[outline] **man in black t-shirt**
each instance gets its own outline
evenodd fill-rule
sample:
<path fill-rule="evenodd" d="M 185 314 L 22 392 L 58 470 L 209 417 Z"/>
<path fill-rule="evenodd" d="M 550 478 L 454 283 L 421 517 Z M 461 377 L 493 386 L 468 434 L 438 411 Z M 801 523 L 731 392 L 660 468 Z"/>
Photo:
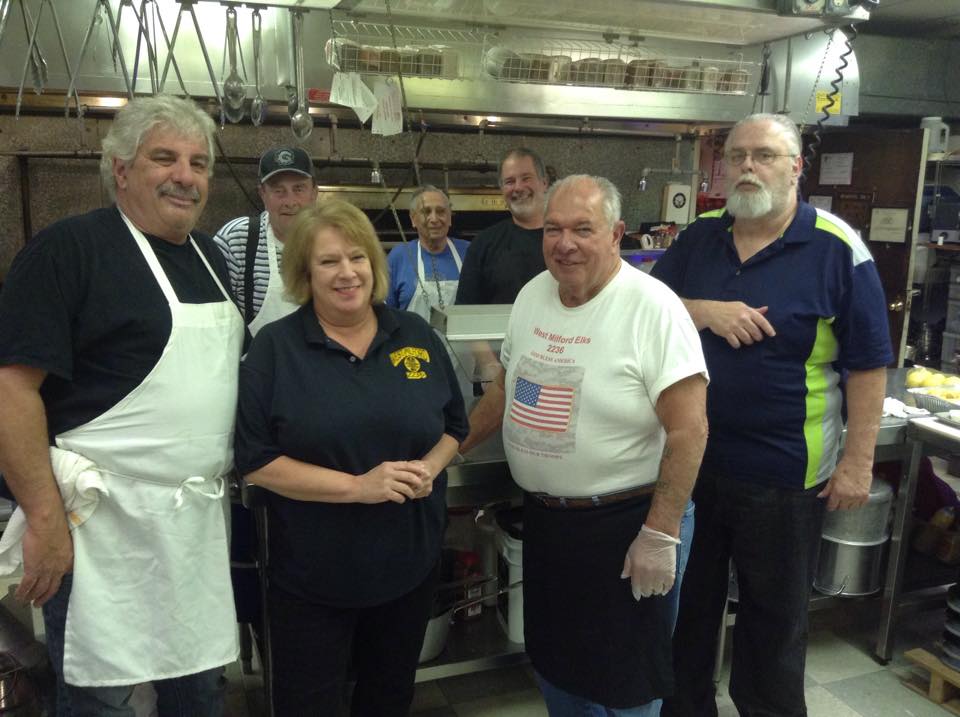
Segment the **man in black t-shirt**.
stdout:
<path fill-rule="evenodd" d="M 527 281 L 546 269 L 542 252 L 544 198 L 548 183 L 546 168 L 541 158 L 531 149 L 522 147 L 509 150 L 500 163 L 499 186 L 512 216 L 478 233 L 472 241 L 463 262 L 456 300 L 456 304 L 482 304 L 513 303 L 518 292 Z"/>
<path fill-rule="evenodd" d="M 225 290 L 226 274 L 222 257 L 210 239 L 192 232 L 205 205 L 214 158 L 212 119 L 192 102 L 170 96 L 133 99 L 116 116 L 102 145 L 101 176 L 116 205 L 62 220 L 40 232 L 15 258 L 0 296 L 0 465 L 19 506 L 0 544 L 0 572 L 10 572 L 23 560 L 23 576 L 16 597 L 43 608 L 49 654 L 60 683 L 58 713 L 79 716 L 111 714 L 128 700 L 136 683 L 154 681 L 161 715 L 178 708 L 189 714 L 219 715 L 222 711 L 222 665 L 236 659 L 237 648 L 222 505 L 223 477 L 230 470 L 238 365 L 244 329 L 241 316 Z"/>

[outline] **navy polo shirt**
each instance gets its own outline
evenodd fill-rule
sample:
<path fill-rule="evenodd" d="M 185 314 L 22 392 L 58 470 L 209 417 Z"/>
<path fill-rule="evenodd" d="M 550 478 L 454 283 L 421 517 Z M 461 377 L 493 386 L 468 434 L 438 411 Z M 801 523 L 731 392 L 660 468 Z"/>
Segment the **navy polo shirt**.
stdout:
<path fill-rule="evenodd" d="M 365 473 L 385 461 L 422 459 L 446 433 L 461 441 L 469 431 L 464 405 L 448 355 L 438 336 L 420 316 L 376 305 L 378 331 L 364 359 L 360 359 L 326 336 L 309 303 L 297 311 L 264 327 L 256 336 L 241 366 L 238 416 L 235 447 L 237 469 L 245 475 L 282 456 L 355 475 Z M 405 594 L 421 583 L 438 560 L 446 518 L 446 476 L 444 471 L 436 478 L 431 496 L 402 503 L 348 504 L 296 501 L 268 491 L 270 578 L 278 587 L 305 600 L 335 606 L 360 607 L 381 604 Z"/>
<path fill-rule="evenodd" d="M 870 252 L 853 229 L 837 217 L 801 202 L 795 218 L 780 238 L 741 264 L 732 238 L 733 217 L 721 209 L 702 215 L 679 236 L 651 272 L 683 298 L 742 302 L 754 308 L 768 307 L 766 317 L 778 334 L 734 350 L 725 339 L 704 328 L 700 334 L 710 376 L 707 412 L 711 431 L 702 467 L 728 477 L 792 489 L 810 488 L 828 479 L 835 466 L 842 423 L 841 373 L 845 370 L 866 370 L 882 367 L 893 361 L 883 290 Z"/>

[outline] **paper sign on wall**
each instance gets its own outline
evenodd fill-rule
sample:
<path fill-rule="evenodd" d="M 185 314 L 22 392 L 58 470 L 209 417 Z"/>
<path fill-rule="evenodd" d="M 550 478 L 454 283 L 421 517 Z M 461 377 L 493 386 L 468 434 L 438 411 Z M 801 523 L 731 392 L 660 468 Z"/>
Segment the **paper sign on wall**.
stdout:
<path fill-rule="evenodd" d="M 402 100 L 399 86 L 392 78 L 377 78 L 374 85 L 374 94 L 377 99 L 377 105 L 373 115 L 373 120 L 371 130 L 373 134 L 387 136 L 398 134 L 402 131 L 403 118 L 402 113 Z"/>
<path fill-rule="evenodd" d="M 831 211 L 832 205 L 833 197 L 829 195 L 810 195 L 807 202 L 814 207 L 827 211 Z"/>
<path fill-rule="evenodd" d="M 850 185 L 852 181 L 852 172 L 854 153 L 824 153 L 821 159 L 819 185 Z"/>
<path fill-rule="evenodd" d="M 817 113 L 822 113 L 830 102 L 830 91 L 822 90 L 816 92 L 815 104 Z M 835 115 L 841 113 L 842 101 L 842 94 L 838 92 L 833 97 L 834 103 L 830 106 L 828 111 L 830 115 Z"/>
<path fill-rule="evenodd" d="M 885 242 L 904 243 L 906 240 L 908 220 L 908 209 L 874 208 L 871 212 L 869 239 L 876 242 Z"/>

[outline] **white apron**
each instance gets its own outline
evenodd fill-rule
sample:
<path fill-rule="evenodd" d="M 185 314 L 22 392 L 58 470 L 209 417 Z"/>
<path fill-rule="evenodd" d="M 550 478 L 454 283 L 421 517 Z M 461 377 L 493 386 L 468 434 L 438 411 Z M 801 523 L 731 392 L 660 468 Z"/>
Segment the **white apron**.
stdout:
<path fill-rule="evenodd" d="M 269 277 L 266 292 L 260 309 L 249 325 L 250 335 L 255 336 L 260 329 L 266 324 L 284 317 L 298 309 L 298 305 L 287 300 L 283 297 L 284 288 L 277 258 L 276 244 L 277 240 L 268 221 L 266 241 L 267 247 L 269 271 Z"/>
<path fill-rule="evenodd" d="M 455 302 L 456 294 L 459 280 L 441 280 L 427 281 L 425 274 L 421 243 L 417 241 L 417 270 L 418 284 L 406 310 L 416 313 L 429 322 L 431 307 L 452 306 Z M 450 250 L 459 274 L 462 267 L 461 259 L 452 241 L 447 237 L 447 245 Z"/>
<path fill-rule="evenodd" d="M 181 304 L 144 235 L 123 217 L 168 301 L 172 318 L 171 335 L 157 364 L 141 384 L 109 410 L 85 424 L 56 436 L 57 447 L 75 452 L 94 462 L 103 474 L 109 495 L 102 496 L 95 514 L 72 533 L 75 551 L 73 586 L 68 606 L 64 652 L 64 678 L 68 684 L 83 686 L 127 685 L 196 673 L 235 661 L 238 650 L 223 507 L 224 477 L 232 466 L 232 446 L 244 321 L 192 237 L 190 241 L 225 296 L 221 303 Z"/>

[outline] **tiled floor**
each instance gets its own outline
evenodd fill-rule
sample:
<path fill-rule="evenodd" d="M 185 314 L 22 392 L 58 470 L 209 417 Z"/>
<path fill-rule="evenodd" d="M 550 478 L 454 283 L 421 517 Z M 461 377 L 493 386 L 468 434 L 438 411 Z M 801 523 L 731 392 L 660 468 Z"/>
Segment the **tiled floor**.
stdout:
<path fill-rule="evenodd" d="M 903 617 L 898 630 L 894 659 L 885 667 L 871 657 L 880 600 L 845 601 L 837 607 L 812 613 L 806 676 L 806 697 L 809 717 L 944 717 L 948 712 L 901 685 L 900 679 L 914 669 L 902 656 L 905 650 L 919 646 L 932 650 L 943 628 L 944 610 L 938 607 Z M 414 717 L 546 717 L 547 713 L 533 680 L 529 665 L 454 677 L 417 685 L 413 711 Z M 264 714 L 260 675 L 242 675 L 238 665 L 229 670 L 228 717 L 257 717 Z M 727 693 L 729 658 L 727 654 L 718 692 L 720 717 L 736 717 L 737 712 Z"/>

